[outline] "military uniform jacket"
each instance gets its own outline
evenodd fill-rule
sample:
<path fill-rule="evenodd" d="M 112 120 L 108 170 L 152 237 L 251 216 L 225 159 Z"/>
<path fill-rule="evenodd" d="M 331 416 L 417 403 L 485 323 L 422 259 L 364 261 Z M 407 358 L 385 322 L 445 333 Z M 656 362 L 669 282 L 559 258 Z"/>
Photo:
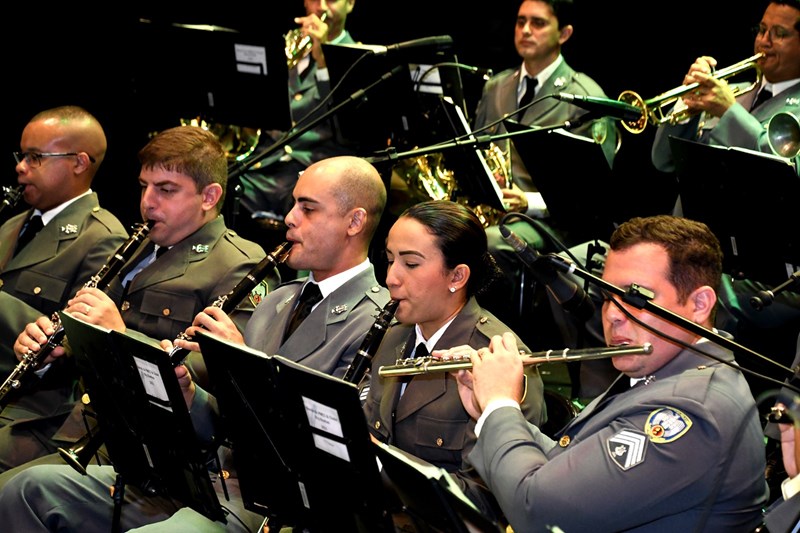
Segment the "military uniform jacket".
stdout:
<path fill-rule="evenodd" d="M 371 383 L 364 407 L 370 431 L 377 438 L 457 475 L 456 479 L 464 492 L 489 516 L 496 514 L 493 503 L 482 483 L 466 460 L 476 441 L 474 432 L 475 422 L 464 409 L 459 396 L 455 378 L 447 372 L 418 375 L 410 378 L 377 376 L 379 367 L 394 364 L 399 359 L 406 359 L 414 349 L 415 335 L 414 325 L 396 325 L 389 328 L 372 362 Z M 436 343 L 435 349 L 444 349 L 467 344 L 475 348 L 487 347 L 492 336 L 511 330 L 492 314 L 482 309 L 472 297 Z M 538 371 L 529 372 L 525 409 L 533 422 L 541 423 L 545 417 L 542 382 Z M 407 386 L 401 397 L 401 384 L 407 381 Z M 517 339 L 520 349 L 528 350 L 521 341 Z"/>
<path fill-rule="evenodd" d="M 510 118 L 522 124 L 544 127 L 557 125 L 574 120 L 587 112 L 581 108 L 569 103 L 546 97 L 563 92 L 572 94 L 605 97 L 605 93 L 596 82 L 586 75 L 575 71 L 564 60 L 553 74 L 539 87 L 535 98 L 538 102 L 527 109 L 522 115 L 518 114 Z M 485 83 L 476 112 L 473 129 L 477 130 L 517 110 L 517 89 L 521 72 L 518 68 L 501 71 Z M 590 122 L 571 131 L 573 133 L 592 138 L 593 124 L 600 123 L 595 127 L 605 131 L 605 136 L 602 142 L 604 151 L 608 160 L 613 161 L 616 142 L 616 131 L 613 122 L 609 119 Z M 525 168 L 512 142 L 508 140 L 500 140 L 500 147 L 510 145 L 510 152 L 512 175 L 517 185 L 525 192 L 537 192 L 535 181 Z M 483 133 L 495 135 L 507 132 L 502 121 Z"/>
<path fill-rule="evenodd" d="M 662 125 L 656 132 L 651 156 L 655 167 L 663 172 L 673 172 L 675 167 L 669 144 L 669 137 L 675 137 L 697 141 L 717 146 L 733 146 L 773 154 L 768 141 L 767 125 L 772 117 L 779 113 L 790 113 L 800 120 L 800 82 L 774 96 L 754 109 L 750 110 L 757 95 L 755 90 L 739 95 L 736 99 L 736 103 L 719 118 L 713 117 L 706 119 L 705 115 L 699 115 L 682 124 L 670 125 Z M 800 173 L 800 154 L 793 159 L 795 170 Z M 740 87 L 748 84 L 734 84 Z"/>
<path fill-rule="evenodd" d="M 66 303 L 93 275 L 97 274 L 112 254 L 127 238 L 126 230 L 113 214 L 99 206 L 97 195 L 93 193 L 76 200 L 50 221 L 22 251 L 12 258 L 19 233 L 31 213 L 30 209 L 10 219 L 0 227 L 0 304 L 0 371 L 6 376 L 18 362 L 12 350 L 14 342 L 26 325 L 43 315 L 50 316 L 66 307 Z"/>
<path fill-rule="evenodd" d="M 757 409 L 748 385 L 741 372 L 690 351 L 684 351 L 656 373 L 654 381 L 629 389 L 629 377 L 622 375 L 605 393 L 600 395 L 561 431 L 559 442 L 548 438 L 512 408 L 500 408 L 486 418 L 478 442 L 469 457 L 500 503 L 516 533 L 547 531 L 554 525 L 566 531 L 642 531 L 655 532 L 694 531 L 753 531 L 760 521 L 762 505 L 766 502 L 765 453 Z M 733 362 L 732 354 L 711 343 L 701 343 L 698 348 Z M 618 384 L 625 385 L 623 392 L 612 396 Z"/>

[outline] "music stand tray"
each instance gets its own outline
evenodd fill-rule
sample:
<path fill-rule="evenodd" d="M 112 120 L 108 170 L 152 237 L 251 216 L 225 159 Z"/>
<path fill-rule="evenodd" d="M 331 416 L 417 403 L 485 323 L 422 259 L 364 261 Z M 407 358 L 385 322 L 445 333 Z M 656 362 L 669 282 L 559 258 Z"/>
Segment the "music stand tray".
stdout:
<path fill-rule="evenodd" d="M 312 531 L 390 531 L 391 523 L 385 510 L 384 491 L 361 405 L 355 385 L 300 365 L 280 356 L 270 356 L 242 345 L 234 344 L 204 332 L 199 332 L 197 336 L 233 451 L 245 507 L 256 512 L 276 517 L 279 523 L 308 528 Z"/>
<path fill-rule="evenodd" d="M 603 151 L 602 145 L 589 138 L 573 134 L 561 129 L 539 131 L 508 118 L 503 122 L 508 132 L 514 134 L 511 138 L 521 159 L 546 203 L 553 225 L 570 236 L 573 242 L 583 242 L 598 238 L 606 240 L 617 224 L 623 222 L 615 218 L 618 213 L 625 212 L 623 202 L 631 202 L 630 198 L 611 186 L 613 182 L 612 168 Z"/>
<path fill-rule="evenodd" d="M 83 322 L 62 311 L 60 315 L 69 345 L 97 416 L 98 426 L 114 468 L 126 484 L 136 485 L 147 494 L 169 496 L 213 520 L 226 521 L 209 476 L 182 393 L 167 353 L 151 339 L 134 337 L 135 333 L 119 333 Z"/>
<path fill-rule="evenodd" d="M 669 141 L 676 165 L 679 192 L 684 216 L 707 224 L 719 239 L 723 249 L 726 272 L 738 278 L 746 277 L 770 284 L 781 283 L 800 266 L 800 235 L 798 231 L 797 207 L 800 196 L 800 179 L 794 166 L 787 160 L 773 155 L 735 147 L 721 147 L 673 137 Z M 753 188 L 753 178 L 758 180 L 758 191 Z"/>

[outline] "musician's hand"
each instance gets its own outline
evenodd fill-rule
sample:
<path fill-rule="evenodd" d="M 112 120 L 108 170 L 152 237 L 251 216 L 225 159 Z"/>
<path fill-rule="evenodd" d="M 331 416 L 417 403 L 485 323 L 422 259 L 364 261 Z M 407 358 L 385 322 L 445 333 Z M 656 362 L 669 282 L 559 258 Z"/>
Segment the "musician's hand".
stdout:
<path fill-rule="evenodd" d="M 792 423 L 779 423 L 782 457 L 785 471 L 792 478 L 800 474 L 800 421 Z M 785 405 L 779 403 L 778 406 L 782 406 L 785 410 Z"/>
<path fill-rule="evenodd" d="M 190 338 L 194 337 L 199 329 L 202 329 L 231 342 L 241 344 L 245 344 L 243 337 L 233 320 L 221 308 L 213 306 L 209 306 L 196 315 L 192 325 L 184 331 Z M 189 349 L 193 351 L 200 351 L 199 346 L 196 342 L 181 340 L 176 340 L 176 346 Z"/>
<path fill-rule="evenodd" d="M 18 360 L 22 360 L 24 355 L 30 352 L 38 353 L 46 343 L 49 337 L 55 333 L 55 329 L 53 324 L 49 317 L 41 316 L 36 322 L 27 324 L 25 328 L 18 336 L 13 346 L 14 352 Z M 61 346 L 56 346 L 40 364 L 43 366 L 52 362 L 65 354 L 65 349 Z"/>
<path fill-rule="evenodd" d="M 312 46 L 311 53 L 314 60 L 319 68 L 326 68 L 325 59 L 321 44 L 328 42 L 328 37 L 329 27 L 327 23 L 323 21 L 315 14 L 311 14 L 304 17 L 297 17 L 294 19 L 295 23 L 300 24 L 303 35 L 311 36 L 312 42 Z"/>
<path fill-rule="evenodd" d="M 476 420 L 480 417 L 482 410 L 474 394 L 472 374 L 470 370 L 460 370 L 452 374 L 457 379 L 459 396 L 464 407 L 467 412 L 472 418 Z"/>
<path fill-rule="evenodd" d="M 735 103 L 735 95 L 726 80 L 713 77 L 714 67 L 718 64 L 714 58 L 708 56 L 704 56 L 697 59 L 690 69 L 684 79 L 684 85 L 698 83 L 698 88 L 683 95 L 682 100 L 691 112 L 705 112 L 711 116 L 720 117 Z"/>
<path fill-rule="evenodd" d="M 174 371 L 177 378 L 186 404 L 188 408 L 191 408 L 195 394 L 195 385 L 189 372 L 185 365 L 181 364 L 176 366 Z"/>
<path fill-rule="evenodd" d="M 523 367 L 521 358 L 514 335 L 507 331 L 502 336 L 496 335 L 491 339 L 489 347 L 478 350 L 472 357 L 472 388 L 474 396 L 481 411 L 494 399 L 511 399 L 517 402 L 522 400 L 524 392 Z"/>
<path fill-rule="evenodd" d="M 67 302 L 68 306 L 65 310 L 77 318 L 85 322 L 103 327 L 107 329 L 122 332 L 126 332 L 126 326 L 115 303 L 106 293 L 99 289 L 95 288 L 82 288 L 77 292 L 75 296 Z"/>
<path fill-rule="evenodd" d="M 503 195 L 503 202 L 508 212 L 514 212 L 525 213 L 528 209 L 528 200 L 526 195 L 519 187 L 514 184 L 513 183 L 511 188 L 502 189 Z"/>

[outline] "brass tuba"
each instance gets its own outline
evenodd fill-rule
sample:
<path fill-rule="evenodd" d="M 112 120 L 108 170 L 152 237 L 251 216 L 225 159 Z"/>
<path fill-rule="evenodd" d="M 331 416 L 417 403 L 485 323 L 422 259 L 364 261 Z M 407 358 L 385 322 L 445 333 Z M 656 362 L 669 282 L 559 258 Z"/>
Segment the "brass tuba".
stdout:
<path fill-rule="evenodd" d="M 189 119 L 180 119 L 180 126 L 193 126 L 200 127 L 214 134 L 222 145 L 229 162 L 241 162 L 248 158 L 255 150 L 260 139 L 261 131 L 259 128 L 252 128 L 234 125 L 223 124 L 212 122 L 200 117 L 196 117 Z"/>

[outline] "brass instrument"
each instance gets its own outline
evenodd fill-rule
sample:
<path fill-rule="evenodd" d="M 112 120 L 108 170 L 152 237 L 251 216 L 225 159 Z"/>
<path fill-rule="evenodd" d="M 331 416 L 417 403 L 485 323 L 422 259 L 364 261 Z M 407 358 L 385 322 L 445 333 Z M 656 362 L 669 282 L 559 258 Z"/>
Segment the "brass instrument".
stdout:
<path fill-rule="evenodd" d="M 797 156 L 800 151 L 800 121 L 794 114 L 787 112 L 780 112 L 771 117 L 766 127 L 769 145 L 773 152 L 779 156 L 791 159 Z"/>
<path fill-rule="evenodd" d="M 180 118 L 180 126 L 191 126 L 200 127 L 205 130 L 209 131 L 215 135 L 222 145 L 225 151 L 226 157 L 229 162 L 241 162 L 248 158 L 255 150 L 260 139 L 261 129 L 232 125 L 222 124 L 209 121 L 200 117 L 188 119 Z"/>
<path fill-rule="evenodd" d="M 296 28 L 289 31 L 284 35 L 285 41 L 285 53 L 287 60 L 287 65 L 290 70 L 296 66 L 298 62 L 308 55 L 311 51 L 313 43 L 312 38 L 308 35 L 303 35 L 301 28 Z M 327 12 L 324 12 L 320 18 L 321 22 L 325 22 L 327 18 Z"/>
<path fill-rule="evenodd" d="M 649 122 L 655 125 L 660 125 L 666 123 L 675 124 L 689 117 L 689 112 L 667 113 L 668 108 L 684 95 L 696 89 L 700 84 L 693 83 L 688 85 L 682 85 L 647 100 L 643 100 L 637 93 L 627 90 L 622 92 L 618 98 L 619 101 L 638 107 L 642 112 L 642 116 L 636 121 L 621 121 L 623 126 L 630 132 L 636 134 L 641 133 Z M 714 79 L 726 79 L 752 68 L 756 70 L 756 79 L 750 85 L 740 89 L 734 88 L 734 95 L 744 94 L 758 87 L 761 82 L 762 74 L 757 62 L 764 54 L 758 53 L 726 68 L 717 70 L 711 74 Z"/>
<path fill-rule="evenodd" d="M 211 305 L 223 310 L 226 314 L 230 314 L 241 301 L 278 265 L 284 262 L 288 257 L 291 247 L 290 242 L 283 242 L 264 258 L 228 293 L 217 298 Z M 169 355 L 172 365 L 177 366 L 182 364 L 189 352 L 186 348 L 173 347 Z M 190 338 L 185 332 L 181 332 L 175 340 L 186 340 Z"/>
<path fill-rule="evenodd" d="M 65 461 L 76 470 L 83 475 L 87 475 L 86 467 L 99 450 L 103 442 L 101 437 L 99 428 L 95 428 L 93 431 L 89 431 L 70 448 L 68 449 L 60 447 L 57 450 L 59 454 Z"/>
<path fill-rule="evenodd" d="M 521 352 L 524 366 L 558 362 L 575 362 L 600 359 L 628 355 L 651 355 L 653 348 L 649 342 L 641 346 L 622 346 L 602 348 L 572 349 L 566 348 L 560 351 L 550 350 L 526 354 Z M 464 369 L 468 370 L 472 368 L 472 362 L 468 357 L 443 360 L 428 355 L 427 357 L 402 359 L 397 360 L 395 365 L 382 366 L 378 370 L 378 375 L 382 377 L 407 376 L 440 372 L 452 372 Z"/>
<path fill-rule="evenodd" d="M 3 186 L 2 189 L 3 199 L 0 205 L 0 213 L 7 207 L 13 208 L 18 202 L 21 197 L 24 190 L 25 185 L 18 185 L 15 187 Z"/>
<path fill-rule="evenodd" d="M 21 387 L 23 382 L 55 348 L 61 345 L 65 332 L 58 313 L 54 313 L 50 318 L 55 332 L 49 336 L 46 343 L 36 352 L 29 350 L 22 358 L 0 388 L 0 406 L 5 406 L 6 398 L 10 392 Z M 131 257 L 138 247 L 148 234 L 152 223 L 148 221 L 139 225 L 132 235 L 127 239 L 107 261 L 100 270 L 85 283 L 83 288 L 96 288 L 104 290 Z"/>

